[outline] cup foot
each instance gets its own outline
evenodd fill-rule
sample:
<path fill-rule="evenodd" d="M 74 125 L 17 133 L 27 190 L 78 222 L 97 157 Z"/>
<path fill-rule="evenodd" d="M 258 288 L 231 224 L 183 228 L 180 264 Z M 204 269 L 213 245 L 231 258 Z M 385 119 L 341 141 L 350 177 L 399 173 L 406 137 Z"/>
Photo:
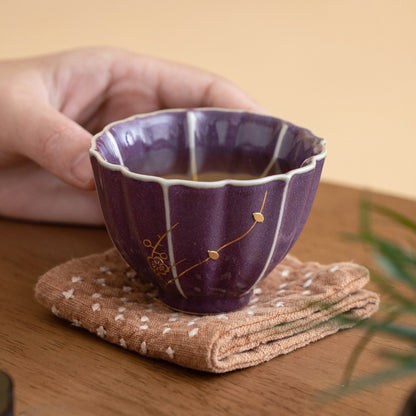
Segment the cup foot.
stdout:
<path fill-rule="evenodd" d="M 236 298 L 235 297 L 231 298 L 220 297 L 216 298 L 209 297 L 192 297 L 184 298 L 176 296 L 173 296 L 169 293 L 160 292 L 159 295 L 161 301 L 171 308 L 183 312 L 193 314 L 213 314 L 229 312 L 237 310 L 247 305 L 252 295 L 252 290 L 246 294 L 240 297 Z"/>

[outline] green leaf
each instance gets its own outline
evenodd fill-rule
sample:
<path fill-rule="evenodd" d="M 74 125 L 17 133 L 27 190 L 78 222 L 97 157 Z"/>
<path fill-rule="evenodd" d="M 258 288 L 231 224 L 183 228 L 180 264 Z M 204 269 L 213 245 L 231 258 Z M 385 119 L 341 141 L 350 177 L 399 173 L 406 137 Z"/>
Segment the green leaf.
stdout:
<path fill-rule="evenodd" d="M 353 372 L 357 364 L 358 360 L 365 348 L 373 338 L 375 334 L 375 330 L 373 328 L 369 328 L 354 349 L 350 356 L 346 366 L 344 370 L 344 373 L 342 378 L 343 382 L 342 383 L 344 386 L 348 386 L 352 378 Z"/>
<path fill-rule="evenodd" d="M 370 319 L 367 323 L 368 326 L 374 330 L 387 333 L 403 339 L 413 341 L 411 342 L 416 342 L 416 327 L 408 325 L 397 324 L 389 322 L 383 322 L 385 321 L 378 322 Z"/>
<path fill-rule="evenodd" d="M 331 389 L 321 392 L 318 396 L 318 400 L 323 403 L 346 396 L 365 389 L 372 388 L 386 382 L 416 374 L 416 362 L 411 365 L 406 364 L 404 365 L 397 365 L 382 371 L 377 372 L 354 380 L 347 385 L 342 384 Z"/>
<path fill-rule="evenodd" d="M 380 273 L 374 270 L 370 270 L 371 281 L 375 283 L 383 293 L 389 295 L 391 299 L 394 303 L 395 308 L 404 311 L 402 312 L 415 313 L 416 315 L 416 293 L 411 292 L 412 297 L 407 297 L 401 293 L 397 291 L 391 283 L 390 279 L 387 278 Z"/>
<path fill-rule="evenodd" d="M 415 258 L 399 248 L 388 242 L 378 239 L 373 244 L 377 250 L 376 257 L 380 265 L 385 271 L 388 274 L 392 277 L 402 281 L 416 289 L 416 277 L 414 272 L 411 267 L 411 263 L 416 265 L 416 258 Z"/>
<path fill-rule="evenodd" d="M 387 217 L 388 217 L 397 223 L 413 231 L 414 232 L 416 232 L 416 222 L 415 222 L 409 218 L 393 210 L 383 206 L 376 204 L 371 204 L 371 206 L 372 210 Z"/>
<path fill-rule="evenodd" d="M 372 247 L 374 251 L 379 264 L 386 273 L 393 277 L 402 281 L 416 289 L 416 257 L 413 253 L 409 252 L 389 241 L 370 234 L 368 231 L 361 232 L 358 237 L 359 241 L 366 243 Z"/>
<path fill-rule="evenodd" d="M 381 238 L 372 228 L 372 217 L 374 213 L 381 215 L 393 221 L 393 223 L 416 236 L 416 222 L 409 218 L 391 209 L 373 203 L 369 195 L 365 193 L 360 200 L 359 234 L 354 235 L 348 234 L 347 238 L 367 244 L 373 251 L 376 260 L 382 272 L 371 270 L 371 279 L 383 293 L 389 296 L 389 303 L 383 304 L 381 313 L 384 309 L 385 315 L 378 313 L 378 320 L 371 318 L 365 321 L 358 322 L 346 313 L 333 319 L 339 319 L 344 326 L 356 324 L 367 329 L 366 332 L 352 352 L 344 372 L 341 385 L 325 392 L 326 396 L 326 401 L 405 376 L 416 373 L 416 326 L 409 325 L 395 322 L 403 315 L 416 316 L 416 253 L 386 238 Z M 352 379 L 353 372 L 362 353 L 377 333 L 384 333 L 396 338 L 405 339 L 411 350 L 404 353 L 397 349 L 380 351 L 380 356 L 394 362 L 393 366 L 385 370 L 363 377 Z M 397 280 L 405 284 L 408 290 L 404 293 L 393 285 Z"/>
<path fill-rule="evenodd" d="M 395 361 L 396 361 L 397 364 L 404 365 L 416 366 L 416 357 L 414 353 L 406 353 L 394 351 L 384 350 L 381 353 L 382 356 L 390 360 Z"/>

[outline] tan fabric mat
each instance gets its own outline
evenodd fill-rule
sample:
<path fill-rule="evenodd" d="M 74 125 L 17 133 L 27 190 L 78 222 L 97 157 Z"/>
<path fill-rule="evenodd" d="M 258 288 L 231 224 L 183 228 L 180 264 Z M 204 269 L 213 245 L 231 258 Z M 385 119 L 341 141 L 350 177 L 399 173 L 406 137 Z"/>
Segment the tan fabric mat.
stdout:
<path fill-rule="evenodd" d="M 114 248 L 105 252 L 69 261 L 52 269 L 39 278 L 35 291 L 36 299 L 56 315 L 90 331 L 105 340 L 145 356 L 166 360 L 182 366 L 210 372 L 221 373 L 256 365 L 295 350 L 336 332 L 341 329 L 352 327 L 356 322 L 367 318 L 377 310 L 379 302 L 377 294 L 363 289 L 369 279 L 369 272 L 363 267 L 353 263 L 337 263 L 326 265 L 311 262 L 303 263 L 290 255 L 265 279 L 258 285 L 248 306 L 240 310 L 224 314 L 200 316 L 176 312 L 165 306 L 157 297 L 157 292 L 153 286 L 143 282 L 126 264 Z"/>

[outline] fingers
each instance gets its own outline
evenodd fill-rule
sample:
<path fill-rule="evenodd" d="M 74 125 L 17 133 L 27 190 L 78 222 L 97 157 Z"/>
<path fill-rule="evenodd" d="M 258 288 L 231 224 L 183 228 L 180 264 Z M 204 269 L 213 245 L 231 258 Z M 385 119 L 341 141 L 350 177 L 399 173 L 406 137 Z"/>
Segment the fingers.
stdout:
<path fill-rule="evenodd" d="M 77 189 L 61 181 L 51 174 L 30 162 L 18 166 L 3 169 L 0 179 L 0 216 L 35 221 L 72 224 L 103 225 L 104 220 L 96 192 Z"/>
<path fill-rule="evenodd" d="M 241 90 L 228 81 L 205 71 L 182 65 L 133 54 L 122 50 L 104 48 L 88 53 L 68 53 L 65 57 L 65 65 L 57 66 L 66 68 L 65 76 L 56 78 L 56 72 L 48 69 L 49 77 L 33 77 L 39 84 L 37 89 L 33 87 L 33 82 L 22 81 L 17 94 L 11 94 L 11 103 L 7 101 L 7 114 L 0 114 L 0 120 L 11 127 L 0 139 L 11 153 L 29 158 L 67 183 L 83 189 L 93 189 L 94 183 L 88 152 L 92 135 L 71 119 L 90 106 L 96 109 L 84 124 L 88 126 L 100 126 L 121 117 L 137 113 L 167 108 L 218 107 L 266 112 L 261 106 Z M 89 80 L 91 74 L 100 74 L 100 70 L 111 75 L 93 88 L 84 80 Z M 63 78 L 65 87 L 53 85 L 57 78 Z M 64 93 L 53 90 L 52 86 L 63 89 Z M 50 80 L 45 84 L 44 79 Z M 100 62 L 99 69 L 96 62 Z"/>
<path fill-rule="evenodd" d="M 166 63 L 162 67 L 160 73 L 159 99 L 166 104 L 167 107 L 217 107 L 246 110 L 264 113 L 265 109 L 259 105 L 256 101 L 239 88 L 227 80 L 218 76 L 205 71 L 180 65 L 170 64 Z"/>
<path fill-rule="evenodd" d="M 239 88 L 227 80 L 204 70 L 185 65 L 131 53 L 121 50 L 113 51 L 113 59 L 111 67 L 112 75 L 112 86 L 111 91 L 119 96 L 127 97 L 133 95 L 138 98 L 143 98 L 131 102 L 130 108 L 134 108 L 138 112 L 146 111 L 145 105 L 149 105 L 148 111 L 167 108 L 218 107 L 246 110 L 264 113 L 265 109 Z"/>
<path fill-rule="evenodd" d="M 91 139 L 91 135 L 79 125 L 54 109 L 46 106 L 37 108 L 26 114 L 16 126 L 17 135 L 12 142 L 15 152 L 32 160 L 67 183 L 82 189 L 94 189 L 93 175 L 88 153 Z"/>

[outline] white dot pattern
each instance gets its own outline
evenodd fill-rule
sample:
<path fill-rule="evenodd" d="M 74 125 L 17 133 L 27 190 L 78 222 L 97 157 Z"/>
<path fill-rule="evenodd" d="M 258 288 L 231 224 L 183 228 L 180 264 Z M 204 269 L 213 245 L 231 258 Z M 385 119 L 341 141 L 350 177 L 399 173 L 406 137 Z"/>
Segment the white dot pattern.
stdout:
<path fill-rule="evenodd" d="M 199 328 L 195 327 L 197 328 L 194 328 L 188 332 L 189 337 L 191 338 L 197 335 L 199 331 Z"/>
<path fill-rule="evenodd" d="M 170 359 L 174 359 L 175 354 L 173 349 L 169 346 L 166 350 L 166 354 L 168 355 Z"/>
<path fill-rule="evenodd" d="M 313 281 L 312 279 L 308 279 L 304 284 L 303 282 L 303 287 L 305 288 L 309 287 L 312 283 Z"/>
<path fill-rule="evenodd" d="M 64 297 L 64 298 L 68 300 L 73 298 L 74 296 L 74 292 L 76 291 L 72 288 L 66 291 L 63 291 L 62 294 Z"/>
<path fill-rule="evenodd" d="M 289 261 L 278 266 L 273 273 L 273 278 L 266 278 L 253 289 L 253 294 L 247 306 L 233 312 L 202 316 L 174 312 L 162 304 L 158 297 L 158 293 L 152 285 L 142 282 L 141 278 L 122 262 L 103 262 L 96 266 L 93 273 L 85 273 L 81 270 L 73 270 L 49 307 L 54 315 L 68 319 L 73 326 L 86 328 L 101 338 L 127 349 L 133 350 L 143 355 L 180 362 L 186 342 L 190 345 L 210 339 L 206 328 L 225 331 L 234 329 L 236 320 L 240 322 L 239 328 L 255 326 L 268 319 L 289 316 L 292 310 L 299 308 L 301 304 L 313 304 L 319 297 L 326 299 L 337 285 L 343 272 L 343 265 L 333 264 L 324 267 L 313 263 L 304 263 L 301 269 L 298 263 Z M 88 319 L 76 311 L 82 302 L 90 315 Z M 62 311 L 74 304 L 69 318 Z M 322 281 L 329 282 L 328 287 L 323 287 Z M 120 275 L 124 279 L 120 285 Z"/>
<path fill-rule="evenodd" d="M 110 269 L 106 266 L 100 266 L 99 269 L 100 272 L 104 274 L 111 275 L 112 273 Z"/>
<path fill-rule="evenodd" d="M 175 334 L 179 327 L 185 324 L 188 328 L 186 336 L 190 339 L 197 337 L 200 331 L 198 324 L 198 320 L 204 320 L 204 317 L 185 317 L 180 313 L 174 312 L 166 315 L 166 321 L 161 324 L 160 334 L 165 337 L 169 337 Z M 276 309 L 281 309 L 285 307 L 284 299 L 292 293 L 298 291 L 297 287 L 299 280 L 293 279 L 293 274 L 289 268 L 283 268 L 277 271 L 283 281 L 278 283 L 276 293 L 281 296 L 270 301 L 269 306 Z M 135 303 L 130 301 L 126 296 L 118 298 L 125 305 L 116 307 L 116 312 L 113 316 L 113 321 L 117 324 L 125 321 L 134 310 Z M 138 331 L 144 334 L 152 328 L 154 324 L 148 314 L 155 314 L 154 303 L 148 303 L 142 311 L 147 314 L 141 314 L 137 317 L 141 323 L 137 327 Z M 264 292 L 262 288 L 256 287 L 253 291 L 253 295 L 248 305 L 242 311 L 249 317 L 254 317 L 258 312 L 257 305 L 264 301 L 262 297 Z M 307 280 L 301 281 L 302 296 L 310 296 L 312 292 L 313 280 L 314 271 L 303 273 L 302 278 Z M 104 274 L 108 277 L 97 277 L 96 282 L 99 287 L 104 288 L 110 283 L 107 280 L 113 275 L 113 271 L 109 267 L 102 265 L 99 268 L 100 275 Z M 69 300 L 74 298 L 75 294 L 75 290 L 73 287 L 61 292 L 65 299 Z M 96 327 L 96 334 L 102 338 L 107 338 L 107 330 L 102 324 Z M 143 340 L 140 344 L 139 352 L 145 356 L 149 353 L 148 342 Z M 125 295 L 130 295 L 134 294 L 134 288 L 130 285 L 122 285 L 121 290 Z M 165 348 L 165 353 L 171 360 L 175 360 L 175 352 L 172 346 L 170 345 Z M 91 309 L 95 312 L 101 312 L 103 307 L 101 302 L 92 302 Z M 101 289 L 91 294 L 91 299 L 100 300 L 104 299 L 101 291 L 105 289 Z M 230 314 L 221 313 L 213 317 L 219 321 L 228 321 Z M 137 275 L 132 270 L 125 272 L 125 277 L 131 281 L 136 279 Z M 119 337 L 118 344 L 124 348 L 128 348 L 128 343 L 125 338 Z M 83 282 L 82 276 L 72 276 L 71 283 L 76 284 Z M 157 298 L 157 292 L 151 290 L 147 292 L 148 298 L 152 299 Z M 71 322 L 77 326 L 82 326 L 80 320 L 75 319 Z M 329 271 L 334 272 L 338 269 L 334 265 Z M 53 312 L 58 315 L 59 313 L 56 307 L 53 307 Z"/>
<path fill-rule="evenodd" d="M 101 305 L 99 303 L 95 303 L 91 305 L 91 308 L 94 312 L 102 310 L 101 309 Z"/>
<path fill-rule="evenodd" d="M 130 270 L 126 272 L 126 276 L 130 279 L 132 279 L 136 278 L 137 275 L 135 271 L 131 270 Z"/>
<path fill-rule="evenodd" d="M 52 304 L 51 311 L 55 316 L 59 317 L 60 315 L 59 311 L 55 305 L 53 305 Z"/>
<path fill-rule="evenodd" d="M 105 338 L 106 336 L 106 332 L 105 328 L 101 325 L 102 326 L 99 326 L 96 330 L 97 335 L 101 338 Z"/>

